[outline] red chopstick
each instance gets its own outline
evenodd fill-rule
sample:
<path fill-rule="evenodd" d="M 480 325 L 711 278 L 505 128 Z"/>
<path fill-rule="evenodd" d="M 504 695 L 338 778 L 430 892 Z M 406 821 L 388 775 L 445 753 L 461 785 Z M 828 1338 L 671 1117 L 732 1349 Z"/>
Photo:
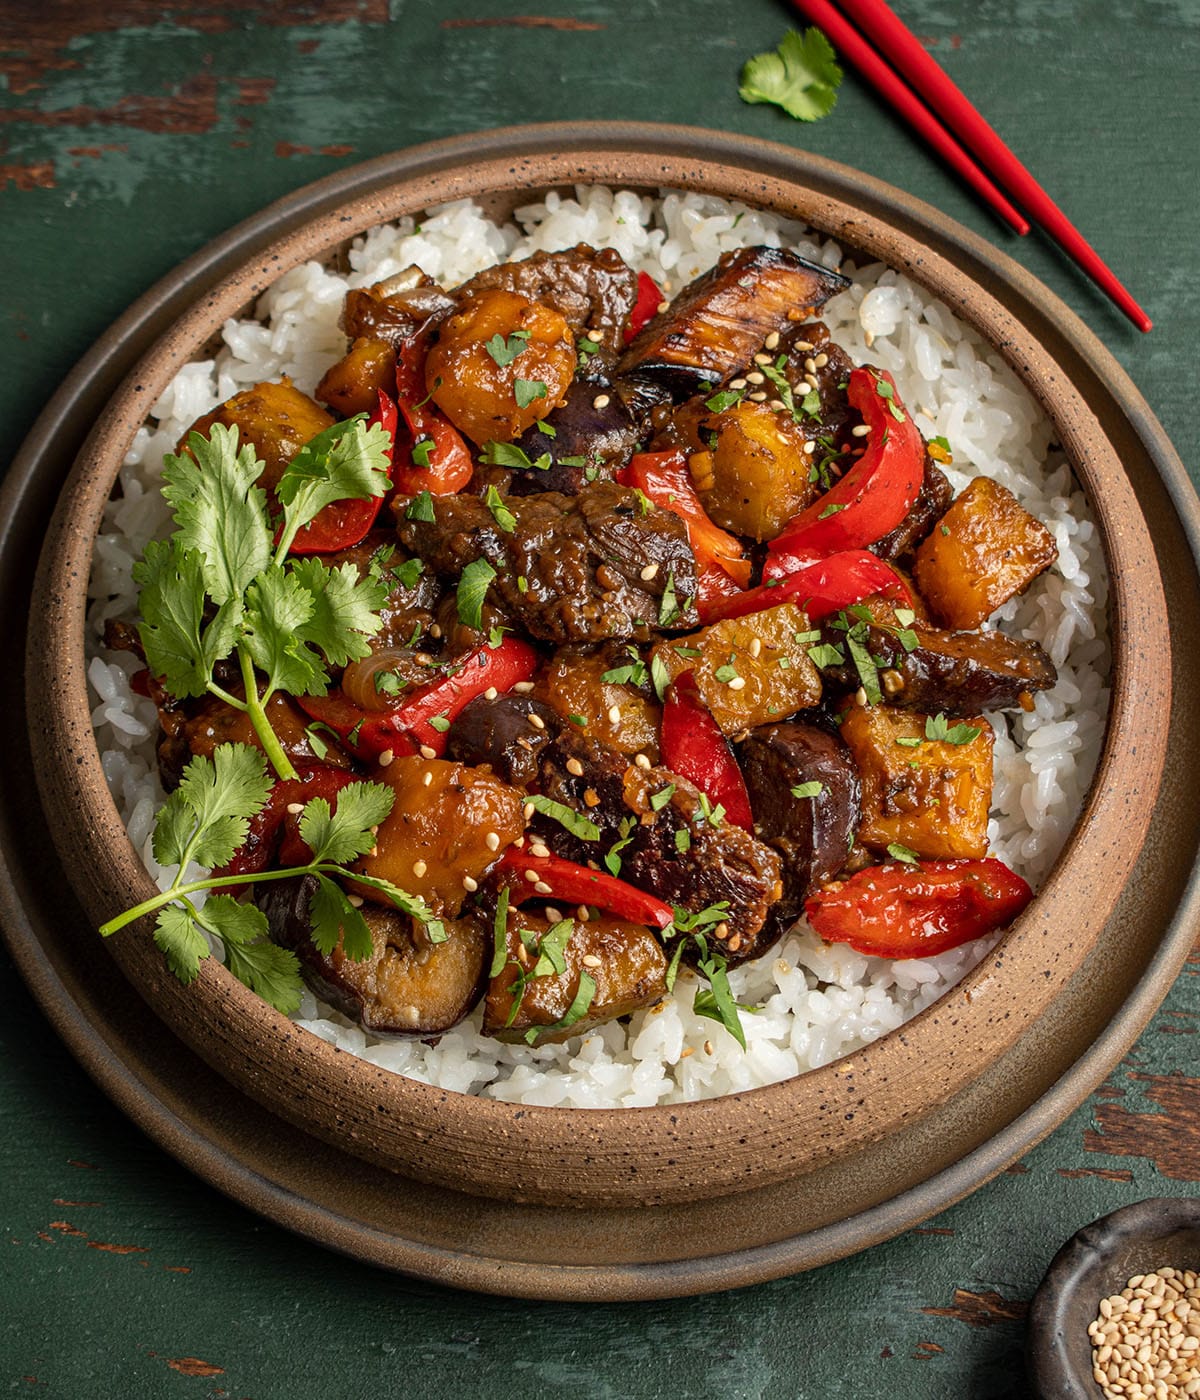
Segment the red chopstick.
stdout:
<path fill-rule="evenodd" d="M 794 0 L 828 36 L 841 53 L 857 67 L 868 80 L 1016 232 L 1023 235 L 1030 231 L 1030 224 L 954 136 L 875 52 L 828 0 Z"/>
<path fill-rule="evenodd" d="M 893 66 L 1030 215 L 1144 333 L 1152 329 L 1150 318 L 1023 164 L 884 0 L 842 0 L 842 8 Z M 843 35 L 854 34 L 856 43 L 875 53 L 827 0 L 795 0 L 823 28 L 835 14 L 847 57 L 871 79 L 871 73 L 861 64 Z M 830 37 L 838 44 L 831 28 Z"/>

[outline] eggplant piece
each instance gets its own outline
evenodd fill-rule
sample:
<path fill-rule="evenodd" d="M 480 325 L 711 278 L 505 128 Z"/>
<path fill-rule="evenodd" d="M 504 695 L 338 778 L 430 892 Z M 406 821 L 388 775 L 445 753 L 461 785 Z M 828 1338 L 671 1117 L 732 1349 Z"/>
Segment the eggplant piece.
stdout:
<path fill-rule="evenodd" d="M 513 907 L 509 913 L 506 940 L 507 959 L 487 991 L 482 1032 L 503 1041 L 523 1042 L 530 1030 L 536 1030 L 535 1044 L 561 1042 L 579 1035 L 600 1024 L 659 1002 L 666 994 L 667 960 L 657 937 L 647 927 L 603 917 L 585 922 L 572 918 L 568 939 L 560 951 L 566 971 L 555 974 L 552 967 L 536 977 L 528 975 L 538 967 L 540 943 L 552 926 L 550 920 Z M 583 971 L 591 977 L 596 989 L 582 1016 L 561 1026 L 579 991 Z"/>
<path fill-rule="evenodd" d="M 490 700 L 485 695 L 476 697 L 456 717 L 449 732 L 446 757 L 476 767 L 488 766 L 502 781 L 526 788 L 537 775 L 540 752 L 555 736 L 563 720 L 552 708 L 530 695 L 509 693 Z M 534 724 L 531 717 L 536 717 L 540 724 Z"/>
<path fill-rule="evenodd" d="M 890 532 L 870 547 L 871 551 L 883 560 L 894 561 L 911 554 L 929 535 L 935 524 L 950 506 L 954 496 L 954 490 L 948 478 L 936 463 L 927 454 L 923 482 L 916 499 L 903 520 Z"/>
<path fill-rule="evenodd" d="M 521 261 L 486 268 L 454 292 L 459 301 L 485 290 L 502 289 L 554 308 L 567 322 L 576 338 L 585 337 L 600 347 L 590 355 L 583 374 L 590 379 L 610 368 L 621 348 L 624 330 L 637 295 L 637 275 L 614 249 L 597 250 L 582 243 L 573 248 L 554 252 L 538 252 Z"/>
<path fill-rule="evenodd" d="M 763 842 L 717 815 L 697 788 L 664 767 L 643 768 L 566 725 L 553 743 L 542 750 L 538 782 L 541 793 L 586 816 L 600 829 L 599 839 L 589 841 L 571 833 L 552 819 L 535 814 L 530 829 L 553 852 L 580 863 L 607 861 L 608 869 L 635 886 L 694 913 L 724 901 L 729 906 L 723 920 L 706 933 L 732 964 L 761 954 L 769 942 L 761 935 L 768 911 L 782 893 L 780 856 Z M 696 949 L 689 940 L 686 956 L 694 962 Z"/>
<path fill-rule="evenodd" d="M 593 380 L 576 379 L 567 391 L 566 402 L 546 416 L 545 421 L 553 431 L 553 437 L 536 423 L 518 439 L 517 444 L 533 462 L 549 455 L 549 469 L 513 472 L 508 490 L 516 496 L 551 490 L 576 495 L 588 481 L 609 480 L 628 462 L 641 435 L 631 413 L 612 386 Z"/>
<path fill-rule="evenodd" d="M 755 833 L 783 856 L 783 896 L 773 914 L 788 924 L 800 915 L 806 895 L 840 871 L 850 855 L 861 812 L 861 781 L 854 761 L 842 738 L 814 725 L 794 721 L 755 729 L 737 751 L 750 797 Z M 797 798 L 792 789 L 818 784 L 817 792 Z"/>
<path fill-rule="evenodd" d="M 339 325 L 350 340 L 364 339 L 384 342 L 396 351 L 421 329 L 446 317 L 456 308 L 456 300 L 417 267 L 411 267 L 365 289 L 352 289 L 346 295 Z"/>
<path fill-rule="evenodd" d="M 1024 704 L 1021 698 L 1054 687 L 1058 671 L 1040 645 L 998 632 L 947 631 L 922 627 L 916 631 L 917 646 L 906 653 L 893 630 L 871 625 L 866 628 L 866 645 L 876 663 L 888 705 L 956 718 L 969 718 L 987 710 L 1001 710 Z M 854 665 L 840 665 L 821 669 L 827 683 L 844 691 L 856 691 L 862 682 Z M 823 641 L 844 646 L 846 633 L 830 627 L 823 628 Z"/>
<path fill-rule="evenodd" d="M 343 956 L 341 943 L 326 957 L 312 943 L 309 906 L 318 882 L 308 876 L 263 886 L 256 900 L 267 916 L 271 940 L 297 954 L 305 981 L 313 992 L 376 1036 L 395 1038 L 432 1037 L 451 1029 L 468 1015 L 483 994 L 492 938 L 481 918 L 473 912 L 454 921 L 444 920 L 446 940 L 432 943 L 424 926 L 391 908 L 364 905 L 361 911 L 372 934 L 373 952 L 366 960 L 352 961 Z"/>
<path fill-rule="evenodd" d="M 758 246 L 724 253 L 714 268 L 693 281 L 633 339 L 618 362 L 617 378 L 648 380 L 667 389 L 677 402 L 719 383 L 750 363 L 771 332 L 783 333 L 795 321 L 802 320 L 849 284 L 846 278 L 808 262 L 788 250 Z"/>

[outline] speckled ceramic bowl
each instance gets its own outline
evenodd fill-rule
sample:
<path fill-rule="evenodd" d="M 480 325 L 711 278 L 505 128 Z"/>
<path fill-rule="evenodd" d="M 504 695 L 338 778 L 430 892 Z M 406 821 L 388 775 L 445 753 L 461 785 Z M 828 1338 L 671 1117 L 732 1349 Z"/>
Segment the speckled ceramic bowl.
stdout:
<path fill-rule="evenodd" d="M 1101 1300 L 1120 1293 L 1131 1278 L 1166 1267 L 1200 1274 L 1200 1199 L 1170 1197 L 1148 1199 L 1125 1207 L 1087 1225 L 1066 1242 L 1054 1258 L 1032 1302 L 1028 1322 L 1027 1351 L 1031 1376 L 1040 1400 L 1096 1400 L 1103 1392 L 1093 1373 L 1093 1348 L 1087 1329 L 1097 1317 Z M 1196 1374 L 1200 1374 L 1200 1354 L 1195 1359 Z"/>
<path fill-rule="evenodd" d="M 599 1243 L 584 1230 L 578 1244 L 602 1257 L 693 1257 L 710 1251 L 714 1227 L 724 1249 L 742 1249 L 816 1230 L 877 1205 L 953 1163 L 1027 1107 L 1066 1067 L 1046 1045 L 1084 1045 L 1097 1031 L 1073 997 L 1142 847 L 1162 773 L 1171 691 L 1170 645 L 1157 559 L 1131 480 L 1089 402 L 1095 379 L 1065 337 L 1030 330 L 1014 306 L 1044 305 L 1078 325 L 1050 295 L 964 230 L 948 229 L 935 212 L 864 176 L 763 143 L 673 128 L 583 125 L 484 133 L 386 158 L 310 188 L 241 231 L 242 261 L 213 279 L 213 258 L 197 258 L 167 283 L 160 303 L 185 307 L 148 349 L 100 415 L 64 487 L 42 554 L 28 660 L 32 742 L 42 797 L 59 850 L 92 925 L 149 895 L 151 886 L 106 790 L 91 729 L 84 679 L 84 591 L 97 521 L 131 437 L 177 369 L 284 270 L 307 258 L 325 258 L 362 228 L 454 198 L 473 195 L 499 216 L 537 192 L 581 182 L 706 190 L 800 218 L 863 254 L 885 261 L 934 291 L 1003 355 L 1047 410 L 1096 510 L 1112 576 L 1113 702 L 1100 770 L 1078 827 L 1039 896 L 994 952 L 938 1004 L 864 1051 L 783 1084 L 694 1105 L 597 1112 L 519 1107 L 430 1088 L 342 1054 L 276 1014 L 210 959 L 190 988 L 175 982 L 143 929 L 110 940 L 110 951 L 156 1016 L 232 1085 L 279 1117 L 352 1156 L 453 1191 L 586 1211 L 635 1206 L 661 1211 Z M 963 268 L 1003 267 L 993 282 Z M 1162 969 L 1160 997 L 1174 972 Z"/>

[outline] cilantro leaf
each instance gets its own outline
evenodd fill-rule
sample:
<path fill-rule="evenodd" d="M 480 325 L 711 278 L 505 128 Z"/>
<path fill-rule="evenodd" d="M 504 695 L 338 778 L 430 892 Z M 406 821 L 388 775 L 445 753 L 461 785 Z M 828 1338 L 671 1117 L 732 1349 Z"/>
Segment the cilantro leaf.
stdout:
<path fill-rule="evenodd" d="M 161 810 L 154 830 L 153 847 L 155 858 L 163 865 L 182 864 L 185 857 L 205 866 L 224 865 L 246 839 L 250 819 L 265 805 L 272 789 L 262 753 L 246 744 L 219 744 L 211 758 L 196 755 L 185 767 L 179 786 Z"/>
<path fill-rule="evenodd" d="M 238 428 L 214 423 L 207 438 L 194 431 L 187 438 L 187 452 L 164 457 L 162 494 L 173 509 L 180 546 L 200 553 L 207 592 L 217 605 L 240 599 L 249 583 L 270 562 L 272 542 L 266 516 L 266 493 L 255 485 L 265 466 L 250 443 L 238 449 Z"/>
<path fill-rule="evenodd" d="M 914 851 L 898 843 L 890 843 L 886 848 L 889 855 L 895 859 L 907 864 L 918 864 L 919 858 Z"/>
<path fill-rule="evenodd" d="M 524 469 L 535 468 L 541 470 L 548 470 L 552 464 L 550 454 L 545 452 L 535 459 L 531 459 L 526 452 L 515 443 L 491 440 L 483 445 L 479 458 L 485 464 L 502 466 L 515 469 Z"/>
<path fill-rule="evenodd" d="M 198 975 L 200 962 L 211 955 L 209 945 L 202 931 L 193 920 L 189 910 L 178 904 L 168 904 L 160 910 L 157 918 L 154 935 L 155 944 L 165 956 L 171 971 L 182 984 L 190 984 Z"/>
<path fill-rule="evenodd" d="M 833 110 L 842 75 L 829 41 L 819 29 L 809 28 L 803 36 L 789 29 L 775 52 L 760 54 L 750 59 L 742 69 L 739 95 L 746 103 L 775 103 L 794 117 L 806 121 L 818 120 Z"/>
<path fill-rule="evenodd" d="M 502 970 L 507 957 L 507 922 L 510 894 L 509 886 L 502 887 L 495 914 L 493 929 L 493 955 L 488 978 L 493 980 Z"/>
<path fill-rule="evenodd" d="M 390 812 L 394 801 L 393 790 L 384 784 L 369 782 L 354 782 L 341 789 L 337 795 L 336 810 L 331 811 L 330 803 L 325 798 L 314 798 L 306 803 L 300 819 L 300 835 L 313 852 L 313 863 L 327 862 L 345 864 L 372 849 L 376 838 L 371 828 L 380 824 Z"/>
<path fill-rule="evenodd" d="M 300 448 L 289 462 L 275 489 L 285 515 L 285 536 L 291 537 L 308 523 L 327 505 L 346 499 L 367 499 L 382 495 L 390 485 L 388 453 L 393 441 L 381 424 L 365 425 L 362 414 L 349 420 L 334 424 L 316 435 Z"/>
<path fill-rule="evenodd" d="M 790 789 L 792 797 L 800 799 L 816 797 L 824 790 L 824 785 L 819 781 L 813 780 L 794 785 Z"/>
<path fill-rule="evenodd" d="M 506 367 L 527 349 L 531 333 L 526 330 L 516 330 L 506 339 L 496 332 L 485 344 L 485 349 L 498 367 Z"/>
<path fill-rule="evenodd" d="M 550 975 L 561 975 L 566 972 L 565 949 L 574 931 L 574 922 L 570 919 L 563 919 L 552 925 L 543 935 L 538 945 L 538 958 L 531 971 L 531 977 L 540 977 Z"/>
<path fill-rule="evenodd" d="M 534 402 L 547 397 L 547 387 L 544 381 L 517 378 L 514 383 L 514 396 L 519 409 L 524 409 Z"/>
<path fill-rule="evenodd" d="M 429 523 L 436 521 L 431 492 L 424 490 L 412 498 L 405 510 L 405 519 Z"/>
<path fill-rule="evenodd" d="M 313 943 L 323 955 L 329 956 L 341 941 L 343 955 L 351 961 L 362 961 L 371 956 L 374 947 L 369 927 L 359 909 L 351 904 L 345 892 L 336 882 L 321 874 L 316 874 L 317 885 L 310 901 L 309 909 Z"/>
<path fill-rule="evenodd" d="M 205 568 L 199 550 L 185 549 L 176 538 L 169 541 L 151 541 L 133 569 L 133 580 L 141 586 L 140 607 L 143 619 L 138 629 L 150 671 L 161 679 L 169 691 L 179 699 L 205 695 L 214 665 L 234 647 L 241 614 L 240 598 L 223 603 L 212 620 L 205 624 Z"/>
<path fill-rule="evenodd" d="M 367 886 L 381 893 L 397 909 L 423 924 L 430 943 L 442 943 L 448 938 L 442 920 L 437 919 L 427 903 L 420 897 L 407 893 L 385 878 L 367 875 L 356 871 L 353 876 L 356 883 Z"/>
<path fill-rule="evenodd" d="M 572 1027 L 585 1016 L 593 1001 L 597 990 L 596 981 L 585 971 L 580 973 L 578 989 L 571 1005 L 560 1020 L 550 1025 L 530 1028 L 525 1034 L 526 1043 L 535 1044 L 543 1035 Z"/>
<path fill-rule="evenodd" d="M 738 1012 L 738 1008 L 729 984 L 725 959 L 715 952 L 698 963 L 698 970 L 708 980 L 709 986 L 697 990 L 693 1003 L 693 1011 L 697 1014 L 722 1024 L 745 1050 L 746 1046 L 745 1034 Z"/>
<path fill-rule="evenodd" d="M 380 612 L 389 595 L 388 584 L 370 573 L 361 578 L 357 566 L 350 562 L 331 568 L 313 555 L 293 561 L 290 575 L 308 594 L 312 602 L 312 613 L 298 635 L 319 649 L 331 666 L 340 667 L 370 654 L 371 648 L 367 638 L 381 629 Z"/>
<path fill-rule="evenodd" d="M 459 620 L 466 626 L 478 631 L 482 629 L 482 610 L 488 589 L 496 576 L 496 570 L 486 559 L 481 558 L 470 562 L 462 571 L 456 597 Z"/>
<path fill-rule="evenodd" d="M 228 969 L 252 991 L 283 1014 L 289 1015 L 299 1008 L 303 989 L 299 971 L 299 962 L 295 955 L 264 938 L 255 942 L 243 944 L 225 943 Z"/>
<path fill-rule="evenodd" d="M 268 677 L 267 693 L 281 689 L 294 695 L 323 694 L 327 687 L 328 675 L 322 659 L 306 645 L 306 627 L 315 612 L 315 600 L 296 573 L 273 564 L 251 584 L 246 593 L 247 603 L 243 637 L 247 652 L 257 668 Z"/>
<path fill-rule="evenodd" d="M 490 485 L 485 496 L 485 502 L 497 525 L 504 532 L 511 533 L 515 530 L 516 518 L 512 511 L 508 508 L 495 485 Z"/>
<path fill-rule="evenodd" d="M 558 822 L 567 830 L 582 840 L 595 841 L 600 838 L 600 829 L 597 824 L 564 804 L 539 794 L 529 794 L 526 798 L 526 804 L 531 805 L 539 812 Z"/>

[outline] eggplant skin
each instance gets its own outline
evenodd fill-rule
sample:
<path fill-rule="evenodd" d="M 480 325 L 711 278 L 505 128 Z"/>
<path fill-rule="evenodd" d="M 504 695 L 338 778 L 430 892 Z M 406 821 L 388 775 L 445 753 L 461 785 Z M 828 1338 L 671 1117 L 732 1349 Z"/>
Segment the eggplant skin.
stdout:
<path fill-rule="evenodd" d="M 723 380 L 750 363 L 770 333 L 785 331 L 796 319 L 804 319 L 850 283 L 843 276 L 808 262 L 788 250 L 760 246 L 739 249 L 722 255 L 715 267 L 689 284 L 674 301 L 643 328 L 626 349 L 617 365 L 617 377 L 656 381 L 666 387 L 678 402 Z"/>
<path fill-rule="evenodd" d="M 343 957 L 340 944 L 326 957 L 312 943 L 309 906 L 317 882 L 310 876 L 266 885 L 256 899 L 267 916 L 271 940 L 297 954 L 304 978 L 312 991 L 372 1034 L 385 1038 L 426 1038 L 446 1032 L 465 1018 L 483 996 L 491 941 L 481 921 L 472 914 L 445 922 L 446 941 L 432 944 L 421 925 L 394 910 L 364 904 L 361 911 L 371 931 L 374 948 L 371 956 L 357 963 Z"/>

